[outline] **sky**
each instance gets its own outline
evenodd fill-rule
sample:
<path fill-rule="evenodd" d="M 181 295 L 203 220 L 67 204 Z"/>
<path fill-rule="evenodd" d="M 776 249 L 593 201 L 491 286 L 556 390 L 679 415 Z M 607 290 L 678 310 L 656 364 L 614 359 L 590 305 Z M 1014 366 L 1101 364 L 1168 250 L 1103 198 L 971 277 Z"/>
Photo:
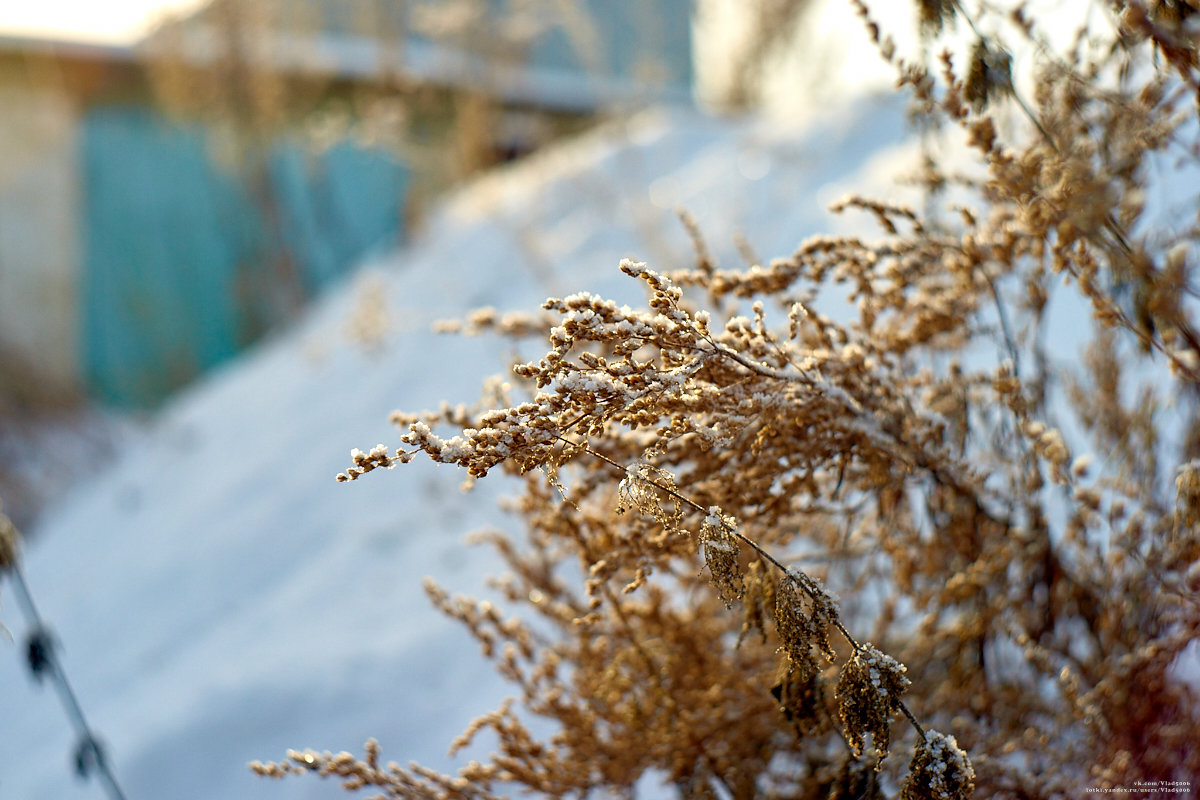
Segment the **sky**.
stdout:
<path fill-rule="evenodd" d="M 150 28 L 163 14 L 200 5 L 199 0 L 63 0 L 0 0 L 0 36 L 30 36 L 105 44 L 130 44 Z"/>

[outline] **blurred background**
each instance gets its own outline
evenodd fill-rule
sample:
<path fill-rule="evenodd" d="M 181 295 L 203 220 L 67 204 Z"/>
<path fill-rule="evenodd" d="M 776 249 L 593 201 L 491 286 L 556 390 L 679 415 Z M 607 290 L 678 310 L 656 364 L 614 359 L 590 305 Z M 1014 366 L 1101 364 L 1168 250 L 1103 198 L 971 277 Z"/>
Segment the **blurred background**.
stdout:
<path fill-rule="evenodd" d="M 81 471 L 92 470 L 124 427 L 205 372 L 293 319 L 306 303 L 371 255 L 406 242 L 447 187 L 578 132 L 649 106 L 696 106 L 725 115 L 766 107 L 796 110 L 871 82 L 862 65 L 886 83 L 884 65 L 855 56 L 862 27 L 844 4 L 807 0 L 121 0 L 102 4 L 76 0 L 23 3 L 0 0 L 0 496 L 18 524 L 29 524 L 38 507 Z M 37 453 L 66 437 L 77 457 L 50 464 Z"/>
<path fill-rule="evenodd" d="M 0 498 L 20 525 L 75 471 L 68 462 L 47 469 L 40 442 L 69 436 L 81 467 L 92 468 L 130 413 L 155 409 L 175 391 L 293 318 L 308 301 L 371 254 L 402 243 L 418 226 L 431 201 L 453 184 L 613 116 L 652 104 L 690 104 L 694 96 L 693 8 L 689 0 L 252 0 L 5 3 L 0 6 Z"/>

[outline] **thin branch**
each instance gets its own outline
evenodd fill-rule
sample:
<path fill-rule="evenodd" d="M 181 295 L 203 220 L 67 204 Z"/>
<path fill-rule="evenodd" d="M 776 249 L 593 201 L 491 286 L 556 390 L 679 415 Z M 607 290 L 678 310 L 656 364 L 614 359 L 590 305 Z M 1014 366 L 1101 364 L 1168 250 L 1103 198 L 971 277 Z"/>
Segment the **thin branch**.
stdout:
<path fill-rule="evenodd" d="M 780 571 L 788 580 L 801 589 L 813 600 L 821 599 L 815 589 L 805 581 L 796 580 L 790 568 L 756 542 L 722 520 L 721 525 L 727 532 L 752 549 L 757 555 Z M 708 510 L 690 498 L 671 488 L 653 479 L 643 476 L 638 479 L 655 487 L 673 499 L 703 514 L 707 514 Z M 894 697 L 897 706 L 919 735 L 922 741 L 927 740 L 924 729 L 914 715 L 898 697 Z M 629 474 L 627 467 L 585 444 L 583 451 L 616 469 L 625 475 Z M 864 651 L 863 645 L 858 641 L 838 618 L 834 617 L 831 622 L 851 646 L 854 651 Z M 563 440 L 575 446 L 580 446 L 568 440 Z"/>
<path fill-rule="evenodd" d="M 49 633 L 49 629 L 37 609 L 19 563 L 13 563 L 7 569 L 32 632 L 46 645 L 40 656 L 45 659 L 44 667 L 57 690 L 66 712 L 79 738 L 76 755 L 79 772 L 83 775 L 91 767 L 95 768 L 110 797 L 116 800 L 125 800 L 125 796 L 113 772 L 97 736 L 89 724 L 80 704 L 56 655 Z"/>

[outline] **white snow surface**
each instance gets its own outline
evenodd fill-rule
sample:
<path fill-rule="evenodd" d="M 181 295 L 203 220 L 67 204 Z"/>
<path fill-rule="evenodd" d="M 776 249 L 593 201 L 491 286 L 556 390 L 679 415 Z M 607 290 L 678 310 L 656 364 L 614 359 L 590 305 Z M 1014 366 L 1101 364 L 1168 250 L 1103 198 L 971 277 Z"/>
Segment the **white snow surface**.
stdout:
<path fill-rule="evenodd" d="M 547 296 L 588 289 L 627 303 L 643 299 L 642 287 L 616 270 L 621 257 L 634 257 L 661 271 L 691 263 L 693 252 L 673 210 L 683 206 L 696 216 L 721 264 L 735 264 L 733 233 L 742 232 L 762 258 L 789 254 L 805 236 L 835 229 L 824 207 L 850 186 L 877 191 L 905 136 L 901 101 L 867 100 L 804 125 L 714 120 L 690 111 L 651 111 L 488 176 L 449 198 L 414 245 L 374 262 L 317 306 L 301 325 L 246 355 L 173 403 L 117 463 L 43 519 L 23 562 L 34 596 L 57 638 L 66 671 L 130 798 L 333 798 L 345 796 L 336 783 L 300 777 L 278 782 L 252 776 L 247 761 L 280 759 L 288 747 L 359 751 L 368 736 L 380 739 L 384 758 L 453 770 L 447 744 L 472 720 L 510 694 L 465 631 L 433 610 L 420 587 L 425 575 L 466 594 L 485 594 L 484 577 L 501 569 L 493 553 L 463 544 L 467 533 L 490 526 L 516 530 L 518 523 L 498 512 L 497 500 L 514 486 L 497 473 L 463 495 L 460 471 L 423 460 L 344 485 L 333 481 L 354 448 L 398 443 L 387 413 L 476 400 L 482 379 L 501 372 L 513 353 L 512 344 L 430 333 L 432 323 L 482 305 L 532 312 Z M 102 798 L 100 783 L 75 779 L 69 763 L 75 738 L 51 686 L 36 685 L 23 666 L 24 622 L 8 582 L 0 586 L 0 619 L 14 634 L 0 648 L 0 798 L 18 800 Z M 346 331 L 368 299 L 385 308 L 389 325 L 378 347 L 365 347 Z"/>

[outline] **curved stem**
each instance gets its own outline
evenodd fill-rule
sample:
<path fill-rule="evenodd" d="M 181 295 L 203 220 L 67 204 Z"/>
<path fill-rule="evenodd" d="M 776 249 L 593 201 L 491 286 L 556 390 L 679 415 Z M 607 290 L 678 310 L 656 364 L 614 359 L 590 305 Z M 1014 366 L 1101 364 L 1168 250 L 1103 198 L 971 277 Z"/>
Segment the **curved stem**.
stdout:
<path fill-rule="evenodd" d="M 55 686 L 69 718 L 79 737 L 77 756 L 82 771 L 90 759 L 109 795 L 116 800 L 125 800 L 125 796 L 114 774 L 96 735 L 86 719 L 81 705 L 51 645 L 45 650 L 47 672 Z M 19 563 L 13 563 L 7 570 L 17 591 L 17 596 L 32 630 L 48 638 L 48 628 L 37 609 Z"/>
<path fill-rule="evenodd" d="M 722 526 L 729 533 L 751 549 L 761 558 L 769 563 L 782 573 L 786 578 L 801 589 L 813 600 L 819 599 L 816 590 L 805 581 L 796 580 L 789 568 L 755 541 L 722 521 Z M 676 501 L 704 514 L 709 513 L 703 506 L 674 489 L 650 478 L 642 477 L 638 479 L 655 487 Z M 916 731 L 922 741 L 927 741 L 924 729 L 916 718 L 903 702 L 897 697 L 893 699 L 899 709 Z M 863 646 L 836 616 L 831 622 L 856 652 L 863 650 Z M 583 451 L 627 475 L 629 470 L 623 465 L 585 444 Z M 559 437 L 567 444 L 577 445 Z"/>

